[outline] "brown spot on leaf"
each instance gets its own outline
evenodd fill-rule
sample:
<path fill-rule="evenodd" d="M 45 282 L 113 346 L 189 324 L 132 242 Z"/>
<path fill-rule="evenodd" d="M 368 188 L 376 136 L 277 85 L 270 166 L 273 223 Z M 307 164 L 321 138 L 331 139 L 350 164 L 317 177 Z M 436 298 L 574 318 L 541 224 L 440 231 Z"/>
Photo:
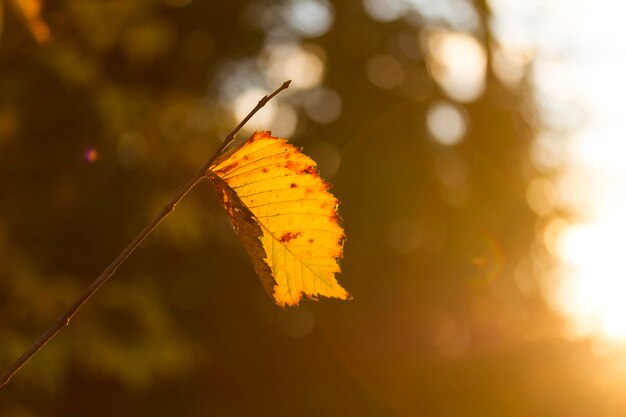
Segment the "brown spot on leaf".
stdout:
<path fill-rule="evenodd" d="M 312 244 L 316 241 L 312 238 L 310 238 L 308 241 L 309 244 Z"/>
<path fill-rule="evenodd" d="M 297 186 L 297 184 L 295 183 L 291 183 L 290 186 L 292 188 L 296 188 Z"/>
<path fill-rule="evenodd" d="M 293 170 L 297 170 L 298 166 L 298 164 L 292 161 L 287 161 L 285 164 L 285 168 L 287 168 Z M 299 170 L 298 173 L 301 173 Z"/>
<path fill-rule="evenodd" d="M 260 170 L 264 173 L 267 173 L 269 171 L 268 168 L 265 167 Z"/>
<path fill-rule="evenodd" d="M 298 171 L 298 174 L 307 174 L 312 175 L 315 177 L 319 177 L 319 175 L 317 172 L 317 171 L 314 166 L 311 165 Z"/>
<path fill-rule="evenodd" d="M 279 240 L 283 243 L 287 243 L 292 240 L 302 235 L 302 232 L 287 232 L 283 234 L 282 235 Z"/>

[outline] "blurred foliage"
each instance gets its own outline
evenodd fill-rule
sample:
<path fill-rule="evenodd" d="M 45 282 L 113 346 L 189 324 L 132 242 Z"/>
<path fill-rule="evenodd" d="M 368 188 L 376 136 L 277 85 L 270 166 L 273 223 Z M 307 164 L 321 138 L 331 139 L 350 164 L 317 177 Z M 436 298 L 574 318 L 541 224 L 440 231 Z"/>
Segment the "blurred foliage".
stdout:
<path fill-rule="evenodd" d="M 10 363 L 50 324 L 160 209 L 211 153 L 236 122 L 232 112 L 233 99 L 246 88 L 274 88 L 283 74 L 297 82 L 313 74 L 314 67 L 267 61 L 279 42 L 306 46 L 324 64 L 321 84 L 341 98 L 341 114 L 333 122 L 307 112 L 307 102 L 319 86 L 297 88 L 281 102 L 298 116 L 292 138 L 317 158 L 339 197 L 347 235 L 342 280 L 355 301 L 309 303 L 299 309 L 279 310 L 266 296 L 241 246 L 206 183 L 193 192 L 81 311 L 77 318 L 10 383 L 0 399 L 0 415 L 108 415 L 113 406 L 117 415 L 278 415 L 587 416 L 599 409 L 619 410 L 620 402 L 606 406 L 588 381 L 594 356 L 587 343 L 574 344 L 561 339 L 559 318 L 550 313 L 541 298 L 542 270 L 551 258 L 535 240 L 535 216 L 526 204 L 526 186 L 535 174 L 526 154 L 533 138 L 530 92 L 524 81 L 516 87 L 503 83 L 490 68 L 493 38 L 487 25 L 489 10 L 483 1 L 461 2 L 474 18 L 472 33 L 487 52 L 484 90 L 476 100 L 453 103 L 467 119 L 467 134 L 457 146 L 445 146 L 434 140 L 426 122 L 431 104 L 451 100 L 433 76 L 424 39 L 433 28 L 459 31 L 453 20 L 432 16 L 427 3 L 401 18 L 375 20 L 360 1 L 317 2 L 333 12 L 329 30 L 293 26 L 299 15 L 287 13 L 298 1 L 71 0 L 44 3 L 41 11 L 23 13 L 18 0 L 1 2 L 0 90 L 0 367 Z M 393 56 L 375 62 L 390 63 L 377 87 L 366 69 L 373 56 Z M 33 21 L 50 28 L 49 40 L 37 36 Z M 404 77 L 401 83 L 387 85 L 399 68 Z M 446 175 L 459 169 L 466 174 L 460 182 Z M 248 127 L 274 131 L 273 124 Z M 273 119 L 278 126 L 287 116 Z"/>

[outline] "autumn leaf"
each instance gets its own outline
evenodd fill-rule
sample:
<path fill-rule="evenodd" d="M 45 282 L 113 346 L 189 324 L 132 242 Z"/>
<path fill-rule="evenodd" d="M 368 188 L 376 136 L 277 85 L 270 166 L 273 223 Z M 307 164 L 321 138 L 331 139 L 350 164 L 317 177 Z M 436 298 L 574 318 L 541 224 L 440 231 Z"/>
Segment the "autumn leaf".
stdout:
<path fill-rule="evenodd" d="M 283 139 L 272 137 L 270 132 L 258 132 L 243 143 L 217 158 L 207 173 L 223 206 L 227 212 L 236 231 L 251 258 L 255 269 L 267 291 L 279 305 L 286 306 L 297 305 L 303 295 L 310 298 L 321 296 L 349 299 L 350 295 L 336 281 L 335 274 L 339 272 L 338 258 L 342 257 L 345 234 L 340 224 L 337 212 L 338 200 L 328 191 L 329 185 L 320 178 L 314 161 Z"/>

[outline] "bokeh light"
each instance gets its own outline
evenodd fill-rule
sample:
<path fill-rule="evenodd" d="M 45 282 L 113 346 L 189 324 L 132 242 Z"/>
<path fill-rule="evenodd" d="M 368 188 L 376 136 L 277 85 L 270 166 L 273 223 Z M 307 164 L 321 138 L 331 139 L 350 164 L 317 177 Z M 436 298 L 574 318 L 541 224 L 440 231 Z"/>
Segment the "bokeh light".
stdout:
<path fill-rule="evenodd" d="M 431 105 L 428 111 L 427 118 L 427 126 L 433 138 L 442 145 L 454 145 L 459 143 L 463 138 L 467 129 L 467 123 L 463 114 L 455 105 L 445 102 L 438 102 Z"/>
<path fill-rule="evenodd" d="M 439 30 L 431 30 L 427 36 L 427 41 L 429 53 L 429 67 L 435 79 L 451 98 L 463 102 L 475 101 L 482 93 L 485 87 L 486 54 L 482 45 L 471 34 L 451 32 Z"/>
<path fill-rule="evenodd" d="M 316 87 L 322 82 L 324 74 L 324 61 L 323 52 L 311 45 L 285 45 L 271 45 L 266 48 L 266 52 L 265 65 L 267 69 L 268 81 L 274 85 L 279 84 L 288 79 L 292 79 L 292 87 L 295 89 L 310 89 Z"/>
<path fill-rule="evenodd" d="M 461 154 L 452 150 L 444 152 L 437 157 L 436 162 L 436 171 L 438 179 L 447 187 L 459 187 L 466 183 L 468 176 L 469 169 L 467 161 Z"/>
<path fill-rule="evenodd" d="M 517 51 L 511 47 L 503 48 L 499 47 L 495 47 L 492 58 L 492 64 L 495 74 L 503 81 L 507 84 L 513 87 L 519 86 L 526 74 L 528 65 L 531 59 L 531 55 L 527 52 L 521 51 Z"/>
<path fill-rule="evenodd" d="M 322 35 L 328 31 L 333 24 L 334 16 L 334 11 L 332 6 L 327 0 L 289 0 L 282 9 L 287 23 L 293 28 L 302 34 L 308 37 L 317 37 Z"/>
<path fill-rule="evenodd" d="M 260 98 L 270 93 L 269 91 L 253 88 L 244 91 L 236 97 L 233 103 L 233 109 L 236 120 L 242 120 L 258 102 Z M 256 114 L 250 121 L 250 126 L 261 126 L 270 124 L 275 118 L 277 111 L 277 106 L 276 102 L 269 102 L 264 111 Z"/>
<path fill-rule="evenodd" d="M 334 91 L 327 88 L 321 87 L 311 91 L 307 96 L 304 102 L 304 108 L 310 119 L 318 123 L 325 124 L 331 123 L 339 118 L 342 108 L 342 101 L 340 96 Z"/>
<path fill-rule="evenodd" d="M 527 191 L 527 202 L 530 208 L 539 216 L 546 216 L 553 212 L 557 204 L 557 192 L 553 183 L 545 178 L 536 178 L 530 182 Z"/>
<path fill-rule="evenodd" d="M 92 163 L 98 160 L 99 156 L 97 149 L 91 147 L 84 150 L 83 155 L 84 160 L 90 163 Z"/>
<path fill-rule="evenodd" d="M 387 0 L 383 1 L 377 0 L 363 0 L 363 6 L 368 15 L 374 19 L 385 22 L 396 20 L 403 16 L 407 8 L 407 3 L 403 0 Z"/>
<path fill-rule="evenodd" d="M 387 55 L 380 55 L 370 58 L 366 65 L 366 73 L 370 81 L 376 86 L 383 89 L 392 89 L 398 86 L 402 83 L 404 76 L 404 70 L 401 64 L 394 57 Z"/>

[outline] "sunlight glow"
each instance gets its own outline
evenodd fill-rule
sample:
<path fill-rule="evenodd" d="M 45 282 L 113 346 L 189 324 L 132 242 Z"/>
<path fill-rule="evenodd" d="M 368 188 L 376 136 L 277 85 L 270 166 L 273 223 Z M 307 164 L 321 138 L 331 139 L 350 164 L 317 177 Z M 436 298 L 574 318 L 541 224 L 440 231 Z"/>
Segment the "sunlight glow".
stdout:
<path fill-rule="evenodd" d="M 585 16 L 587 30 L 579 35 L 584 41 L 579 54 L 587 52 L 592 55 L 589 63 L 579 64 L 572 77 L 578 95 L 583 98 L 583 105 L 587 113 L 584 124 L 571 138 L 570 150 L 571 170 L 577 170 L 587 177 L 580 185 L 577 193 L 581 198 L 581 205 L 588 220 L 585 224 L 572 226 L 564 231 L 561 240 L 564 261 L 574 266 L 574 273 L 563 282 L 562 294 L 571 294 L 574 298 L 565 306 L 578 326 L 590 326 L 588 334 L 599 334 L 614 340 L 626 341 L 626 266 L 624 259 L 623 241 L 626 234 L 626 166 L 624 162 L 626 129 L 623 113 L 623 101 L 626 94 L 626 87 L 623 82 L 623 75 L 626 71 L 625 49 L 602 36 L 602 28 L 626 12 L 626 4 L 607 1 L 605 7 L 590 3 L 580 15 Z M 617 37 L 626 36 L 626 31 L 619 25 L 621 33 L 611 33 Z M 603 47 L 594 49 L 590 41 Z"/>
<path fill-rule="evenodd" d="M 570 272 L 565 278 L 559 291 L 559 305 L 575 320 L 574 327 L 575 333 L 602 333 L 611 338 L 626 339 L 626 303 L 623 298 L 626 293 L 626 270 L 623 260 L 623 237 L 626 232 L 626 221 L 621 217 L 603 219 L 593 223 L 572 225 L 564 230 L 557 243 L 557 250 L 563 261 L 568 265 Z"/>
<path fill-rule="evenodd" d="M 570 318 L 572 336 L 594 336 L 599 340 L 611 340 L 613 344 L 626 342 L 626 267 L 623 241 L 626 235 L 626 162 L 626 125 L 623 108 L 626 86 L 623 80 L 626 73 L 626 49 L 618 40 L 626 36 L 626 28 L 620 23 L 626 12 L 626 3 L 609 0 L 590 1 L 586 0 L 532 0 L 525 2 L 514 0 L 489 0 L 497 18 L 493 25 L 499 42 L 505 47 L 520 51 L 531 51 L 535 58 L 531 75 L 542 123 L 547 128 L 536 140 L 530 155 L 535 166 L 541 172 L 561 172 L 556 178 L 535 180 L 529 188 L 527 198 L 530 207 L 540 216 L 550 218 L 560 211 L 576 215 L 573 225 L 564 219 L 548 220 L 543 231 L 538 233 L 548 248 L 561 259 L 560 283 L 546 294 L 563 313 Z"/>

